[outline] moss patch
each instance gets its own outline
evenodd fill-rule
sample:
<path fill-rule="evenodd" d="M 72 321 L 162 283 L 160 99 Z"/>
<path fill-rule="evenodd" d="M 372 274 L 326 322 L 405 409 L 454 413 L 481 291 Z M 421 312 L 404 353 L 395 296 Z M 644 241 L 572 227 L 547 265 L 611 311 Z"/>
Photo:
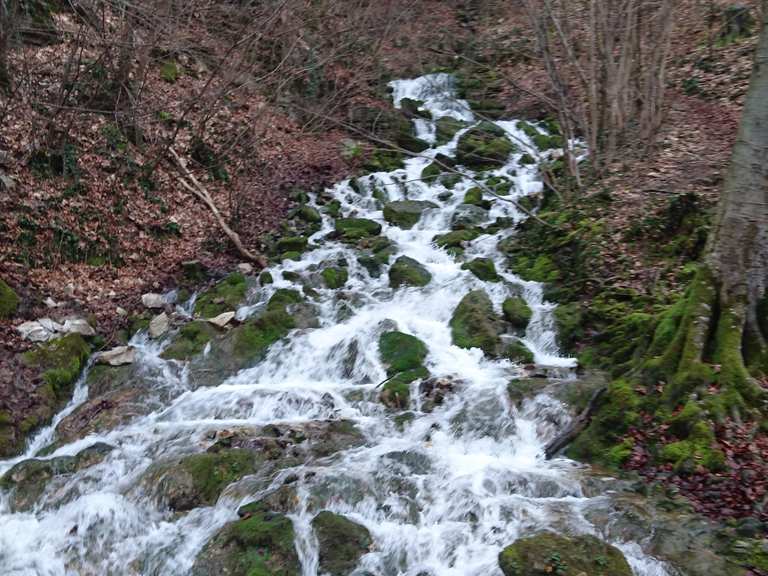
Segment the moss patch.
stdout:
<path fill-rule="evenodd" d="M 419 287 L 427 285 L 432 279 L 430 272 L 419 262 L 407 256 L 399 256 L 390 268 L 389 273 L 389 285 L 393 288 L 398 288 L 404 286 L 414 286 Z"/>
<path fill-rule="evenodd" d="M 321 511 L 312 521 L 312 526 L 318 539 L 319 549 L 319 566 L 322 572 L 337 576 L 345 576 L 353 571 L 362 555 L 368 551 L 372 544 L 372 539 L 369 532 L 365 527 L 342 516 L 328 511 Z"/>
<path fill-rule="evenodd" d="M 165 349 L 161 355 L 164 359 L 183 360 L 188 360 L 194 356 L 202 352 L 207 344 L 216 336 L 217 331 L 211 324 L 206 321 L 198 320 L 186 324 L 180 329 L 178 334 L 170 345 Z"/>
<path fill-rule="evenodd" d="M 512 297 L 507 299 L 502 303 L 502 308 L 505 319 L 517 330 L 525 330 L 530 322 L 532 315 L 532 311 L 525 300 L 521 297 Z"/>
<path fill-rule="evenodd" d="M 335 229 L 343 241 L 349 241 L 354 242 L 361 239 L 379 235 L 381 232 L 381 224 L 372 220 L 360 218 L 340 218 L 335 220 Z"/>
<path fill-rule="evenodd" d="M 495 265 L 492 259 L 486 258 L 477 258 L 462 265 L 462 269 L 468 270 L 479 279 L 484 281 L 497 282 L 501 280 L 501 278 L 496 271 Z"/>
<path fill-rule="evenodd" d="M 4 281 L 0 277 L 0 319 L 11 318 L 15 314 L 19 304 L 19 298 L 13 289 Z"/>
<path fill-rule="evenodd" d="M 417 368 L 422 365 L 425 358 L 428 352 L 426 345 L 415 336 L 395 331 L 382 333 L 379 339 L 379 350 L 382 361 L 387 368 L 387 374 L 391 376 L 397 373 Z"/>
<path fill-rule="evenodd" d="M 56 397 L 61 401 L 68 397 L 71 392 L 72 386 L 85 366 L 91 351 L 87 342 L 78 334 L 69 334 L 60 338 L 53 340 L 25 353 L 23 357 L 25 363 L 29 366 L 38 368 L 42 372 L 42 377 L 46 384 L 50 386 Z"/>
<path fill-rule="evenodd" d="M 403 229 L 411 229 L 420 219 L 423 212 L 428 209 L 437 207 L 437 205 L 428 201 L 404 200 L 387 203 L 384 207 L 383 214 L 387 222 Z"/>
<path fill-rule="evenodd" d="M 463 348 L 481 348 L 488 356 L 498 356 L 501 348 L 501 328 L 499 319 L 494 313 L 492 303 L 487 294 L 481 290 L 477 290 L 468 293 L 457 306 L 450 321 L 453 344 Z"/>
<path fill-rule="evenodd" d="M 470 167 L 484 169 L 500 166 L 506 162 L 510 154 L 516 151 L 516 147 L 509 139 L 503 129 L 489 122 L 481 122 L 479 125 L 462 134 L 458 141 L 456 157 L 458 163 Z"/>
<path fill-rule="evenodd" d="M 325 286 L 330 289 L 337 289 L 343 287 L 346 283 L 348 279 L 348 272 L 345 268 L 337 267 L 330 267 L 323 270 L 321 274 Z"/>
<path fill-rule="evenodd" d="M 247 289 L 246 279 L 241 273 L 233 273 L 217 284 L 210 290 L 200 295 L 195 302 L 195 314 L 208 318 L 214 317 L 224 312 L 236 310 L 239 305 L 245 297 Z"/>

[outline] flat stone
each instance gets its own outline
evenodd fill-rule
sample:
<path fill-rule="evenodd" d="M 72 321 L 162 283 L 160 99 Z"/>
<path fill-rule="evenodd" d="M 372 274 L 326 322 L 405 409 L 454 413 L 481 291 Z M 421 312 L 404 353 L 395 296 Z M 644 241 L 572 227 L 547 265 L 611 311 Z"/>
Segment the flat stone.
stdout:
<path fill-rule="evenodd" d="M 159 309 L 164 308 L 166 303 L 163 295 L 156 293 L 146 293 L 142 295 L 142 304 L 146 307 L 152 309 Z"/>
<path fill-rule="evenodd" d="M 153 318 L 150 322 L 148 331 L 151 338 L 157 338 L 165 334 L 170 328 L 170 320 L 167 314 L 164 312 Z"/>
<path fill-rule="evenodd" d="M 47 307 L 52 308 L 57 308 L 61 306 L 62 306 L 62 304 L 55 301 L 52 297 L 48 296 L 44 301 L 44 303 Z"/>
<path fill-rule="evenodd" d="M 229 311 L 220 314 L 214 317 L 207 319 L 208 322 L 220 328 L 224 328 L 228 324 L 235 318 L 236 313 L 233 311 Z"/>
<path fill-rule="evenodd" d="M 45 342 L 54 337 L 55 332 L 48 330 L 39 321 L 27 321 L 16 327 L 16 329 L 24 339 L 34 342 Z"/>
<path fill-rule="evenodd" d="M 85 319 L 69 319 L 64 322 L 62 331 L 66 333 L 76 333 L 85 336 L 94 336 L 96 332 L 88 323 Z"/>
<path fill-rule="evenodd" d="M 237 264 L 237 271 L 244 275 L 249 275 L 253 273 L 253 266 L 249 263 L 245 262 Z"/>
<path fill-rule="evenodd" d="M 98 357 L 97 361 L 102 364 L 107 364 L 111 366 L 120 366 L 134 363 L 136 356 L 135 349 L 131 346 L 120 346 L 101 353 Z"/>

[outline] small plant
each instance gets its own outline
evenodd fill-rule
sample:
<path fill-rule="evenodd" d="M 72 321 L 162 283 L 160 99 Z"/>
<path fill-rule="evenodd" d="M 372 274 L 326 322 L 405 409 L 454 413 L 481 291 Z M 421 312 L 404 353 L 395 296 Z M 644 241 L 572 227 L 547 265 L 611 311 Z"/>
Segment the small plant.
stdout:
<path fill-rule="evenodd" d="M 161 68 L 160 75 L 163 80 L 169 83 L 175 83 L 181 75 L 181 71 L 176 61 L 172 60 L 164 62 Z"/>
<path fill-rule="evenodd" d="M 550 572 L 556 576 L 566 576 L 568 567 L 566 562 L 562 558 L 558 552 L 553 552 L 547 560 L 548 568 Z"/>

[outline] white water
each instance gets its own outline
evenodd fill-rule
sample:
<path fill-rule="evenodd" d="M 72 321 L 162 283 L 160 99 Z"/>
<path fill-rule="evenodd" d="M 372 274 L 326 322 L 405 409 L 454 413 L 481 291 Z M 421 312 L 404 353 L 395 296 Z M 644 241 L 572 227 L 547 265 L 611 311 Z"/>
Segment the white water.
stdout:
<path fill-rule="evenodd" d="M 273 346 L 265 360 L 214 387 L 193 389 L 182 366 L 158 358 L 162 347 L 140 336 L 135 339 L 144 376 L 157 388 L 158 409 L 122 427 L 63 446 L 47 457 L 72 454 L 98 441 L 116 446 L 105 460 L 50 487 L 30 513 L 10 513 L 6 497 L 0 493 L 0 575 L 187 575 L 199 549 L 226 523 L 236 518 L 236 508 L 262 495 L 228 489 L 215 506 L 177 515 L 158 507 L 138 482 L 150 463 L 172 455 L 202 451 L 211 443 L 208 432 L 235 427 L 341 418 L 354 420 L 368 440 L 365 446 L 347 451 L 329 462 L 307 464 L 298 484 L 302 501 L 293 518 L 304 576 L 317 575 L 317 550 L 310 523 L 318 507 L 308 510 L 309 498 L 368 527 L 376 545 L 361 561 L 360 570 L 377 575 L 496 576 L 498 552 L 517 538 L 543 529 L 600 534 L 584 517 L 592 501 L 581 494 L 579 465 L 567 459 L 544 460 L 543 447 L 568 420 L 563 405 L 544 394 L 516 409 L 507 398 L 507 383 L 524 372 L 508 360 L 487 360 L 480 351 L 453 347 L 448 322 L 456 305 L 469 289 L 485 288 L 499 311 L 502 301 L 518 288 L 535 313 L 523 340 L 541 365 L 567 372 L 575 362 L 558 354 L 551 313 L 554 306 L 543 301 L 541 286 L 502 272 L 504 282 L 484 283 L 460 267 L 462 262 L 431 244 L 434 235 L 449 231 L 451 214 L 473 183 L 467 179 L 456 186 L 450 199 L 439 201 L 444 186 L 417 182 L 421 172 L 437 152 L 453 155 L 457 138 L 406 162 L 406 169 L 370 177 L 394 199 L 434 200 L 441 208 L 428 211 L 411 231 L 388 226 L 372 197 L 354 194 L 347 182 L 338 183 L 331 192 L 342 203 L 342 213 L 379 220 L 401 254 L 420 260 L 433 275 L 427 287 L 390 290 L 386 273 L 374 279 L 357 263 L 355 252 L 343 244 L 323 240 L 334 224 L 328 217 L 312 240 L 322 246 L 305 254 L 302 262 L 287 261 L 271 270 L 276 283 L 252 296 L 250 304 L 239 311 L 240 317 L 256 312 L 276 288 L 297 286 L 281 278 L 282 270 L 309 274 L 317 265 L 346 258 L 351 279 L 341 291 L 319 289 L 320 328 L 292 332 L 289 338 Z M 376 397 L 375 385 L 387 376 L 378 356 L 378 338 L 383 320 L 395 321 L 399 330 L 419 337 L 430 348 L 426 364 L 434 376 L 452 376 L 464 383 L 431 413 L 418 412 L 418 396 L 412 395 L 416 418 L 400 432 Z M 473 122 L 466 104 L 453 98 L 449 75 L 431 76 L 393 83 L 395 103 L 405 96 L 423 100 L 434 116 L 447 115 Z M 496 172 L 514 180 L 510 198 L 539 193 L 542 187 L 534 167 L 517 166 L 518 154 Z M 620 544 L 638 576 L 665 576 L 666 569 L 631 542 Z M 511 230 L 473 240 L 463 258 L 490 257 L 504 270 L 495 244 Z M 23 457 L 0 463 L 0 474 L 22 459 L 32 457 L 55 437 L 52 426 L 36 436 Z M 511 203 L 496 201 L 488 214 L 488 224 L 498 217 L 524 218 Z M 345 350 L 356 341 L 358 350 L 351 376 L 344 373 Z M 518 141 L 529 142 L 514 122 L 497 122 Z M 420 135 L 434 142 L 433 122 L 417 121 Z M 83 378 L 66 413 L 87 397 Z M 354 312 L 347 320 L 336 321 L 343 305 Z"/>

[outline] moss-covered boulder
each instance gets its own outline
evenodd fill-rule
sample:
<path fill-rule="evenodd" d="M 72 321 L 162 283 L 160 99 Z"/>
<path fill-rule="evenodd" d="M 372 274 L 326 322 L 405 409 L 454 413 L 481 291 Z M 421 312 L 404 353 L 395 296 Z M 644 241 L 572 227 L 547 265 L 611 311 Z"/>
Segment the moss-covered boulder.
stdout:
<path fill-rule="evenodd" d="M 335 220 L 335 228 L 336 232 L 343 241 L 355 242 L 362 239 L 381 234 L 381 224 L 372 220 L 360 218 L 340 218 Z"/>
<path fill-rule="evenodd" d="M 519 364 L 532 364 L 534 361 L 534 355 L 521 341 L 514 341 L 506 346 L 503 351 L 502 355 L 512 361 Z"/>
<path fill-rule="evenodd" d="M 438 247 L 447 249 L 452 248 L 460 248 L 465 242 L 469 242 L 479 237 L 482 232 L 475 228 L 458 230 L 434 237 L 433 241 Z"/>
<path fill-rule="evenodd" d="M 415 336 L 397 331 L 383 332 L 379 338 L 379 350 L 382 361 L 386 367 L 387 374 L 391 376 L 397 373 L 417 368 L 422 365 L 428 352 L 427 346 Z"/>
<path fill-rule="evenodd" d="M 240 363 L 245 363 L 263 358 L 270 346 L 286 336 L 295 326 L 295 320 L 284 308 L 276 306 L 266 311 L 257 317 L 250 319 L 232 331 L 231 352 Z"/>
<path fill-rule="evenodd" d="M 558 305 L 553 314 L 558 333 L 558 341 L 563 349 L 567 351 L 571 349 L 575 342 L 580 338 L 582 330 L 582 318 L 583 314 L 581 306 L 577 301 L 571 303 Z"/>
<path fill-rule="evenodd" d="M 346 283 L 348 279 L 348 272 L 346 268 L 340 267 L 329 267 L 320 272 L 325 286 L 330 289 L 337 289 L 343 287 Z"/>
<path fill-rule="evenodd" d="M 420 219 L 424 211 L 433 208 L 437 208 L 437 205 L 429 201 L 404 200 L 387 203 L 384 207 L 383 212 L 386 222 L 404 229 L 411 229 Z"/>
<path fill-rule="evenodd" d="M 308 223 L 319 223 L 322 221 L 322 217 L 317 209 L 311 206 L 306 205 L 302 205 L 299 209 L 298 216 L 303 220 Z"/>
<path fill-rule="evenodd" d="M 550 576 L 558 574 L 566 575 L 613 576 L 632 576 L 633 573 L 625 557 L 617 548 L 590 535 L 568 537 L 549 533 L 542 533 L 534 536 L 520 539 L 504 549 L 499 556 L 499 565 L 505 576 Z"/>
<path fill-rule="evenodd" d="M 203 506 L 214 505 L 222 491 L 230 484 L 256 471 L 262 459 L 256 452 L 242 449 L 231 449 L 212 453 L 208 452 L 181 457 L 168 462 L 157 462 L 147 472 L 145 481 L 152 489 L 158 498 L 172 510 L 184 511 Z"/>
<path fill-rule="evenodd" d="M 479 279 L 484 281 L 497 282 L 501 280 L 501 279 L 496 270 L 493 260 L 489 258 L 477 258 L 462 265 L 462 269 L 468 270 Z"/>
<path fill-rule="evenodd" d="M 39 370 L 45 383 L 58 401 L 62 402 L 68 399 L 74 384 L 85 366 L 91 351 L 89 344 L 78 334 L 70 334 L 53 340 L 25 353 L 23 359 L 26 365 Z"/>
<path fill-rule="evenodd" d="M 416 368 L 397 373 L 389 378 L 383 386 L 379 399 L 387 407 L 394 410 L 403 410 L 408 408 L 410 403 L 410 386 L 413 381 L 429 379 L 430 373 L 423 365 Z"/>
<path fill-rule="evenodd" d="M 421 179 L 427 183 L 431 184 L 433 182 L 442 174 L 443 170 L 439 164 L 435 162 L 431 162 L 422 170 L 421 175 Z"/>
<path fill-rule="evenodd" d="M 486 292 L 482 290 L 474 290 L 465 295 L 456 308 L 450 321 L 453 344 L 463 348 L 481 348 L 485 354 L 494 357 L 499 356 L 501 352 L 501 338 L 502 328 L 500 320 L 494 312 L 492 303 Z"/>
<path fill-rule="evenodd" d="M 308 241 L 307 237 L 297 236 L 291 236 L 289 237 L 285 237 L 278 240 L 275 246 L 277 252 L 283 254 L 287 252 L 296 252 L 300 253 L 307 249 Z"/>
<path fill-rule="evenodd" d="M 164 359 L 183 360 L 188 360 L 201 353 L 209 342 L 217 336 L 217 329 L 207 321 L 201 320 L 186 323 L 173 338 L 169 346 L 165 348 L 161 355 Z"/>
<path fill-rule="evenodd" d="M 301 572 L 299 560 L 295 550 L 294 540 L 295 536 L 292 521 L 283 514 L 272 511 L 266 503 L 257 502 L 243 507 L 238 510 L 241 519 L 226 525 L 212 540 L 207 543 L 196 559 L 191 572 L 192 576 L 299 576 Z"/>
<path fill-rule="evenodd" d="M 9 498 L 9 504 L 12 512 L 25 512 L 32 509 L 48 486 L 54 479 L 68 476 L 78 471 L 94 465 L 100 462 L 106 457 L 113 447 L 103 443 L 97 443 L 72 456 L 61 456 L 46 460 L 38 459 L 25 460 L 13 466 L 0 480 L 0 489 L 10 491 Z"/>
<path fill-rule="evenodd" d="M 245 276 L 238 272 L 229 275 L 224 279 L 209 290 L 198 296 L 195 305 L 195 314 L 205 318 L 209 318 L 214 317 L 224 312 L 236 310 L 246 295 L 247 287 Z"/>
<path fill-rule="evenodd" d="M 467 126 L 466 122 L 447 116 L 439 118 L 435 123 L 436 127 L 436 141 L 437 145 L 443 145 L 450 141 L 456 134 L 460 130 Z"/>
<path fill-rule="evenodd" d="M 400 256 L 394 262 L 389 271 L 389 285 L 393 288 L 398 288 L 402 286 L 415 286 L 419 287 L 427 285 L 432 279 L 431 273 L 420 263 L 414 259 L 406 256 Z"/>
<path fill-rule="evenodd" d="M 465 230 L 473 228 L 481 224 L 487 220 L 488 216 L 488 211 L 479 206 L 463 204 L 456 208 L 451 218 L 451 226 L 452 230 Z"/>
<path fill-rule="evenodd" d="M 312 521 L 312 526 L 318 539 L 319 549 L 319 565 L 321 572 L 337 576 L 346 576 L 353 571 L 362 555 L 368 552 L 372 544 L 372 538 L 367 528 L 340 515 L 327 511 L 321 511 Z"/>
<path fill-rule="evenodd" d="M 522 297 L 516 296 L 507 299 L 503 302 L 502 307 L 504 318 L 517 330 L 522 331 L 526 329 L 532 317 L 532 311 L 525 300 Z"/>
<path fill-rule="evenodd" d="M 509 156 L 518 149 L 509 139 L 503 129 L 490 122 L 482 122 L 477 126 L 467 131 L 460 137 L 457 145 L 456 158 L 459 164 L 475 169 L 486 169 L 501 166 L 506 163 Z"/>
<path fill-rule="evenodd" d="M 432 117 L 431 113 L 427 110 L 421 110 L 420 108 L 424 105 L 424 101 L 407 98 L 400 99 L 399 106 L 403 113 L 409 118 L 418 118 L 431 119 Z"/>
<path fill-rule="evenodd" d="M 15 292 L 4 280 L 0 278 L 0 319 L 5 319 L 13 317 L 19 305 L 19 298 Z"/>

